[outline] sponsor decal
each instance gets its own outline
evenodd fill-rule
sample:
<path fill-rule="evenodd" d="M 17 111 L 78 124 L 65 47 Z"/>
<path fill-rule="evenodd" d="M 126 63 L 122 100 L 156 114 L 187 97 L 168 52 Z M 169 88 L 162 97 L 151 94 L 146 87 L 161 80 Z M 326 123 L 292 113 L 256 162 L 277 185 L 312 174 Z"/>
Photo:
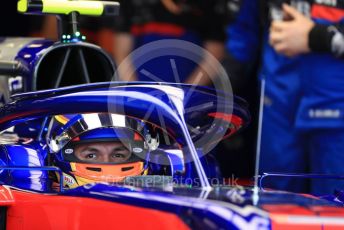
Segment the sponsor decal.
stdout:
<path fill-rule="evenodd" d="M 135 147 L 134 149 L 133 147 L 133 152 L 136 153 L 140 153 L 144 150 L 141 148 Z"/>
<path fill-rule="evenodd" d="M 66 149 L 65 152 L 67 154 L 72 154 L 73 153 L 73 149 Z"/>
<path fill-rule="evenodd" d="M 339 119 L 341 115 L 341 114 L 340 110 L 336 109 L 313 109 L 309 110 L 309 117 L 312 118 L 324 118 Z"/>
<path fill-rule="evenodd" d="M 64 174 L 64 181 L 68 186 L 72 186 L 76 184 L 76 182 L 74 178 L 73 177 L 66 174 Z"/>
<path fill-rule="evenodd" d="M 9 91 L 13 93 L 15 92 L 19 92 L 22 91 L 23 87 L 23 78 L 21 76 L 17 76 L 15 77 L 9 78 L 8 81 Z"/>
<path fill-rule="evenodd" d="M 245 200 L 244 196 L 246 192 L 245 191 L 242 186 L 237 186 L 227 192 L 226 197 L 231 201 L 235 203 L 237 203 L 241 204 L 245 202 Z"/>

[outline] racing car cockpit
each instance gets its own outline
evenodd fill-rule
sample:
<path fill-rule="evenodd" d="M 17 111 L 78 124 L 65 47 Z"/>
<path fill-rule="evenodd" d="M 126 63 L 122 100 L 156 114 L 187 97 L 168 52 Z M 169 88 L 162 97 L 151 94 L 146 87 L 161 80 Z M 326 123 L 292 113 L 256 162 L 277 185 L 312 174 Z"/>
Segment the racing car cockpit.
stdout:
<path fill-rule="evenodd" d="M 222 138 L 232 134 L 247 124 L 249 115 L 243 101 L 237 98 L 231 103 L 226 100 L 223 93 L 217 93 L 211 89 L 186 85 L 176 85 L 169 83 L 121 83 L 117 82 L 75 86 L 58 89 L 23 94 L 13 97 L 14 102 L 2 108 L 0 112 L 0 129 L 6 131 L 8 128 L 43 120 L 40 130 L 36 137 L 24 138 L 26 133 L 18 133 L 18 139 L 1 145 L 0 158 L 0 181 L 11 186 L 38 191 L 61 190 L 73 188 L 91 183 L 114 183 L 126 186 L 163 187 L 167 185 L 209 187 L 209 179 L 220 176 L 212 159 L 205 153 Z M 185 96 L 192 90 L 192 100 Z"/>

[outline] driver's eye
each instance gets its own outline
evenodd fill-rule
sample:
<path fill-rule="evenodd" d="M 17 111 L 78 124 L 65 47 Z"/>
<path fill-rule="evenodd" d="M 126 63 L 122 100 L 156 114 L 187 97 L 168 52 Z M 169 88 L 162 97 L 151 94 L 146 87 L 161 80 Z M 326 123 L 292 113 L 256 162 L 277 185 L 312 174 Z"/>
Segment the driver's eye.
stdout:
<path fill-rule="evenodd" d="M 86 155 L 85 158 L 88 159 L 95 159 L 96 158 L 96 154 L 92 153 L 90 153 Z"/>
<path fill-rule="evenodd" d="M 126 156 L 124 154 L 116 153 L 111 156 L 114 158 L 123 158 Z"/>

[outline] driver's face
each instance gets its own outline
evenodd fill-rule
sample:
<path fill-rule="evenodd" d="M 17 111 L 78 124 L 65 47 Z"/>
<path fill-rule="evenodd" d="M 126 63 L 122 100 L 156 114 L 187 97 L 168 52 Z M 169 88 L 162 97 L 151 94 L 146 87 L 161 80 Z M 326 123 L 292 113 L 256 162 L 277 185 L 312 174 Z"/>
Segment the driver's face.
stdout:
<path fill-rule="evenodd" d="M 97 163 L 124 163 L 131 157 L 131 152 L 120 142 L 111 142 L 109 143 L 89 143 L 81 144 L 75 147 L 74 152 L 75 156 L 80 160 L 84 162 Z"/>

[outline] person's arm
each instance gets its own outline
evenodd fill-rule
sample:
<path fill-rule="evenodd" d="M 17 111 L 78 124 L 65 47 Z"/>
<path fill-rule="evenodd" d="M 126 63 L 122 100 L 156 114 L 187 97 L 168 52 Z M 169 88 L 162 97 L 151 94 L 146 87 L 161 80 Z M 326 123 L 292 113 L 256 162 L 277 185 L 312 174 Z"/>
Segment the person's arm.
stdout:
<path fill-rule="evenodd" d="M 294 8 L 286 4 L 283 4 L 283 11 L 288 20 L 276 20 L 272 21 L 270 29 L 270 34 L 269 41 L 270 45 L 274 48 L 276 52 L 289 57 L 293 57 L 304 53 L 308 53 L 311 51 L 308 44 L 308 35 L 315 24 L 312 20 L 308 18 L 299 12 Z"/>
<path fill-rule="evenodd" d="M 120 15 L 116 19 L 114 27 L 115 31 L 113 57 L 117 66 L 117 72 L 118 76 L 116 76 L 116 80 L 127 81 L 133 81 L 137 80 L 137 78 L 132 62 L 128 57 L 134 48 L 134 37 L 130 34 L 131 25 L 130 20 L 132 9 L 131 1 L 122 0 L 118 2 L 120 2 L 121 6 Z"/>
<path fill-rule="evenodd" d="M 218 61 L 222 60 L 224 56 L 224 52 L 225 48 L 224 43 L 219 41 L 206 41 L 203 48 L 207 50 L 213 57 L 209 55 L 205 55 L 203 59 L 198 65 L 198 66 L 186 80 L 185 83 L 191 84 L 202 85 L 208 85 L 212 83 L 212 79 L 217 76 L 216 75 L 216 69 L 213 69 L 218 65 Z"/>
<path fill-rule="evenodd" d="M 42 30 L 41 32 L 43 37 L 53 40 L 55 40 L 55 41 L 59 39 L 58 36 L 58 24 L 56 16 L 45 16 L 43 25 Z"/>
<path fill-rule="evenodd" d="M 118 67 L 117 72 L 119 80 L 124 81 L 136 81 L 137 79 L 132 62 L 128 56 L 132 51 L 134 47 L 134 39 L 132 35 L 128 33 L 121 32 L 117 32 L 114 41 L 114 50 L 113 57 Z"/>
<path fill-rule="evenodd" d="M 337 25 L 338 26 L 332 25 L 322 25 L 316 24 L 311 30 L 309 34 L 309 44 L 310 50 L 314 52 L 331 53 L 336 57 L 339 58 L 344 59 L 344 41 L 343 26 Z"/>
<path fill-rule="evenodd" d="M 226 38 L 225 29 L 225 12 L 218 9 L 224 9 L 225 5 L 225 1 L 219 1 L 215 3 L 211 0 L 203 1 L 203 6 L 204 15 L 202 19 L 203 23 L 203 27 L 200 33 L 203 40 L 203 47 L 208 53 L 204 54 L 203 59 L 199 62 L 197 67 L 190 75 L 186 80 L 185 83 L 201 85 L 210 85 L 213 81 L 217 74 L 218 69 L 217 67 L 219 62 L 223 59 L 224 55 L 225 47 L 224 43 Z"/>
<path fill-rule="evenodd" d="M 274 21 L 271 26 L 270 31 L 270 43 L 277 52 L 290 57 L 311 52 L 329 53 L 339 58 L 344 58 L 344 36 L 342 31 L 343 27 L 339 25 L 324 25 L 316 24 L 310 19 L 305 16 L 289 5 L 283 4 L 284 13 L 291 19 L 287 21 Z"/>

